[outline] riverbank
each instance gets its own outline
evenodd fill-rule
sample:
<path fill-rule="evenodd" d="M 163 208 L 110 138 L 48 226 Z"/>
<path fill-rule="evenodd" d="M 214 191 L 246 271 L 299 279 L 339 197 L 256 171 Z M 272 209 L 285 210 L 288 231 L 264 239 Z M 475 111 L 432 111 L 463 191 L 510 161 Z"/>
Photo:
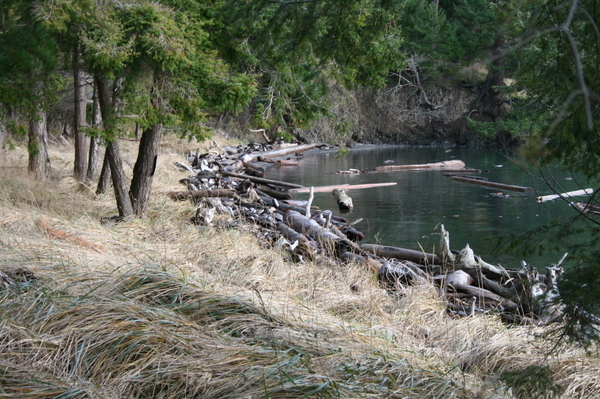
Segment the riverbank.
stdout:
<path fill-rule="evenodd" d="M 432 291 L 410 286 L 397 296 L 382 290 L 370 271 L 356 264 L 340 267 L 321 262 L 291 263 L 282 252 L 251 233 L 253 225 L 217 223 L 200 228 L 187 221 L 197 213 L 193 203 L 172 201 L 166 194 L 181 187 L 177 181 L 187 175 L 172 164 L 183 159 L 191 144 L 169 138 L 163 147 L 156 173 L 154 190 L 147 218 L 104 227 L 99 220 L 116 212 L 112 194 L 97 196 L 71 179 L 71 152 L 52 147 L 51 154 L 55 180 L 44 185 L 26 178 L 26 157 L 21 149 L 9 153 L 2 162 L 0 196 L 2 215 L 0 234 L 6 279 L 2 281 L 1 397 L 55 397 L 61 394 L 77 397 L 156 397 L 162 394 L 180 398 L 269 397 L 511 397 L 562 389 L 564 397 L 595 397 L 600 391 L 595 373 L 600 364 L 598 358 L 568 344 L 547 356 L 554 342 L 540 337 L 541 329 L 529 327 L 507 327 L 493 314 L 456 319 L 449 316 L 442 301 Z M 48 235 L 38 224 L 40 216 L 45 214 L 51 227 L 103 246 L 104 252 Z M 135 159 L 134 147 L 124 142 L 123 155 L 126 160 Z M 535 373 L 536 381 L 517 377 Z M 211 143 L 193 145 L 209 151 Z M 14 272 L 23 267 L 33 274 Z"/>

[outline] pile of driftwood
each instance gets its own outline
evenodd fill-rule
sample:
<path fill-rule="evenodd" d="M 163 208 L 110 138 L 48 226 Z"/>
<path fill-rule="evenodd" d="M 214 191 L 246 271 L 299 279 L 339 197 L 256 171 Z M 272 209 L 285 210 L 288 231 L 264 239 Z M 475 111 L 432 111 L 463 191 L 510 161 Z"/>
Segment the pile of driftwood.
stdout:
<path fill-rule="evenodd" d="M 264 178 L 264 163 L 277 163 L 275 159 L 292 155 L 287 161 L 297 161 L 303 152 L 320 146 L 311 144 L 272 149 L 257 147 L 224 147 L 221 152 L 188 154 L 188 164 L 177 162 L 178 167 L 189 172 L 190 176 L 181 180 L 188 190 L 168 193 L 173 200 L 193 200 L 198 206 L 192 222 L 201 225 L 211 225 L 217 213 L 252 222 L 261 229 L 261 235 L 269 237 L 272 244 L 288 251 L 293 261 L 315 260 L 343 264 L 351 262 L 364 264 L 376 274 L 381 285 L 391 291 L 399 291 L 404 285 L 425 284 L 434 285 L 446 302 L 449 313 L 460 316 L 472 316 L 478 313 L 496 313 L 509 323 L 535 324 L 555 321 L 561 317 L 561 309 L 556 300 L 558 296 L 556 282 L 562 271 L 560 266 L 564 257 L 555 265 L 548 267 L 545 276 L 523 262 L 521 270 L 512 270 L 484 262 L 468 245 L 459 252 L 450 250 L 449 233 L 439 224 L 440 244 L 435 254 L 428 254 L 421 251 L 369 244 L 358 245 L 365 236 L 353 226 L 361 221 L 350 222 L 328 210 L 321 210 L 311 205 L 314 189 L 294 184 Z M 351 204 L 351 199 L 340 185 L 325 188 L 337 197 L 341 212 Z M 292 192 L 310 192 L 310 199 L 301 204 L 292 200 Z"/>

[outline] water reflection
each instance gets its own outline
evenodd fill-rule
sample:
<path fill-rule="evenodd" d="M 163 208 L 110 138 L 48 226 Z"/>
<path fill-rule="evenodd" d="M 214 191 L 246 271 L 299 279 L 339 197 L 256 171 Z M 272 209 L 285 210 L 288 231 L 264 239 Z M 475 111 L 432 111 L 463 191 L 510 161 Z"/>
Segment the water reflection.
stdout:
<path fill-rule="evenodd" d="M 537 196 L 552 193 L 550 189 L 492 148 L 441 148 L 388 146 L 356 148 L 347 156 L 338 158 L 334 151 L 303 157 L 298 167 L 273 167 L 268 169 L 265 177 L 310 186 L 396 182 L 394 186 L 348 191 L 355 207 L 351 214 L 341 215 L 352 221 L 363 218 L 355 227 L 366 235 L 364 242 L 430 251 L 439 243 L 439 237 L 432 234 L 439 223 L 443 223 L 450 234 L 452 249 L 461 249 L 468 243 L 476 253 L 492 263 L 500 263 L 510 267 L 518 267 L 520 258 L 516 258 L 511 254 L 491 254 L 496 244 L 493 238 L 508 233 L 523 232 L 548 222 L 553 218 L 573 216 L 575 211 L 563 200 L 541 203 L 534 201 Z M 468 167 L 483 170 L 480 175 L 491 181 L 535 188 L 533 195 L 507 191 L 451 180 L 439 171 L 413 170 L 386 173 L 336 174 L 340 170 L 358 169 L 367 172 L 374 171 L 377 166 L 399 164 L 417 164 L 446 161 L 460 158 Z M 340 214 L 334 197 L 329 193 L 315 193 L 313 205 Z M 582 189 L 575 180 L 566 180 L 559 170 L 553 170 L 554 174 L 560 181 L 562 191 Z M 553 253 L 547 260 L 542 256 L 528 256 L 527 262 L 544 266 L 560 258 Z M 307 199 L 309 194 L 296 194 L 294 199 Z"/>

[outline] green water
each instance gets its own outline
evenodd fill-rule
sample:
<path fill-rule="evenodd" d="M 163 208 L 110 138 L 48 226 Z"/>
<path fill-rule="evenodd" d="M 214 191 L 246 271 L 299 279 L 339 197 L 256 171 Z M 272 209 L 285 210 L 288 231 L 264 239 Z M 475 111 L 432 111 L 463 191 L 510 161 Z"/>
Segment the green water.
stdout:
<path fill-rule="evenodd" d="M 303 157 L 297 167 L 272 167 L 267 170 L 267 178 L 297 183 L 307 187 L 340 184 L 362 184 L 388 182 L 397 182 L 394 186 L 348 191 L 354 202 L 354 211 L 349 214 L 340 214 L 333 196 L 329 193 L 315 193 L 313 204 L 324 210 L 329 210 L 352 221 L 363 218 L 356 228 L 366 234 L 366 239 L 361 243 L 371 243 L 431 251 L 439 242 L 439 236 L 435 234 L 437 224 L 442 223 L 449 232 L 452 249 L 460 250 L 468 243 L 475 252 L 490 263 L 499 263 L 507 267 L 519 267 L 521 258 L 537 267 L 543 267 L 559 260 L 560 255 L 529 255 L 525 258 L 518 254 L 494 252 L 497 237 L 510 233 L 524 232 L 558 218 L 569 218 L 576 215 L 576 211 L 565 201 L 559 200 L 541 203 L 535 197 L 554 193 L 550 187 L 529 174 L 501 153 L 491 148 L 442 148 L 387 146 L 354 148 L 349 155 L 339 158 L 333 150 Z M 438 162 L 453 159 L 463 160 L 468 167 L 483 170 L 478 176 L 485 177 L 490 181 L 534 188 L 534 193 L 526 194 L 451 180 L 440 171 L 428 170 L 381 173 L 366 173 L 353 175 L 337 174 L 336 171 L 354 169 L 372 171 L 378 166 Z M 565 192 L 594 186 L 578 181 L 555 167 L 545 172 L 557 190 Z M 294 199 L 308 199 L 308 194 L 295 194 Z M 528 172 L 537 172 L 534 167 L 527 165 Z M 577 197 L 575 201 L 585 201 L 587 197 Z"/>

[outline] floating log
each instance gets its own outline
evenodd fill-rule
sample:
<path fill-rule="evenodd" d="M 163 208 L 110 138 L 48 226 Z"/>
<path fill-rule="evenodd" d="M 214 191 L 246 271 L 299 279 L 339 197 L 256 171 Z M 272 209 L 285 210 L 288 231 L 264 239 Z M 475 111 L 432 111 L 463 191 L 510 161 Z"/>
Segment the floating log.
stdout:
<path fill-rule="evenodd" d="M 464 167 L 466 168 L 458 169 L 444 169 L 444 175 L 450 175 L 453 173 L 481 173 L 481 170 L 479 169 L 470 168 Z"/>
<path fill-rule="evenodd" d="M 277 185 L 283 187 L 298 188 L 302 188 L 303 186 L 296 184 L 279 181 L 251 176 L 246 174 L 242 174 L 230 172 L 221 172 L 223 175 L 233 177 L 244 179 L 247 179 L 256 183 L 269 184 Z"/>
<path fill-rule="evenodd" d="M 285 159 L 287 160 L 278 160 L 274 163 L 278 166 L 297 166 L 301 163 L 297 160 Z"/>
<path fill-rule="evenodd" d="M 587 213 L 600 214 L 600 206 L 587 203 L 584 203 L 579 202 L 575 203 L 570 204 L 579 211 L 583 213 Z"/>
<path fill-rule="evenodd" d="M 536 200 L 538 202 L 544 202 L 549 201 L 560 198 L 567 198 L 575 196 L 591 195 L 595 191 L 591 188 L 586 188 L 588 189 L 583 189 L 557 194 L 541 196 L 537 197 Z"/>
<path fill-rule="evenodd" d="M 376 171 L 381 172 L 389 172 L 407 170 L 417 170 L 428 169 L 430 170 L 461 169 L 465 167 L 465 163 L 460 160 L 448 160 L 450 161 L 437 162 L 433 163 L 421 164 L 397 165 L 389 165 L 376 167 Z"/>
<path fill-rule="evenodd" d="M 298 152 L 303 152 L 317 147 L 323 145 L 318 143 L 308 144 L 286 147 L 288 148 L 282 148 L 268 151 L 258 152 L 248 154 L 252 159 L 265 158 L 271 158 L 280 157 Z"/>
<path fill-rule="evenodd" d="M 180 201 L 197 198 L 225 197 L 233 198 L 236 194 L 236 190 L 226 189 L 215 189 L 211 190 L 188 191 L 178 192 L 172 192 L 166 193 L 171 199 Z"/>
<path fill-rule="evenodd" d="M 400 260 L 406 260 L 421 264 L 441 264 L 442 260 L 437 256 L 433 254 L 429 254 L 419 251 L 389 246 L 370 244 L 364 244 L 360 247 L 368 252 L 380 257 L 389 258 L 394 258 Z"/>
<path fill-rule="evenodd" d="M 397 185 L 397 182 L 387 182 L 383 183 L 360 184 L 356 185 L 345 184 L 324 186 L 314 187 L 314 192 L 329 192 L 335 189 L 351 190 L 352 189 L 362 189 L 382 187 L 389 186 Z M 302 188 L 294 188 L 287 191 L 292 194 L 302 193 L 306 193 L 310 192 L 310 187 L 304 187 Z"/>
<path fill-rule="evenodd" d="M 356 169 L 350 168 L 352 169 L 337 171 L 336 174 L 360 174 L 365 172 L 358 169 Z"/>
<path fill-rule="evenodd" d="M 451 176 L 450 178 L 453 180 L 481 185 L 510 191 L 515 191 L 529 194 L 534 192 L 534 189 L 530 187 L 519 186 L 500 183 L 483 180 L 470 177 L 460 176 Z"/>
<path fill-rule="evenodd" d="M 352 198 L 346 194 L 345 190 L 341 189 L 333 189 L 332 194 L 335 198 L 341 213 L 350 213 L 353 209 L 353 205 Z"/>

